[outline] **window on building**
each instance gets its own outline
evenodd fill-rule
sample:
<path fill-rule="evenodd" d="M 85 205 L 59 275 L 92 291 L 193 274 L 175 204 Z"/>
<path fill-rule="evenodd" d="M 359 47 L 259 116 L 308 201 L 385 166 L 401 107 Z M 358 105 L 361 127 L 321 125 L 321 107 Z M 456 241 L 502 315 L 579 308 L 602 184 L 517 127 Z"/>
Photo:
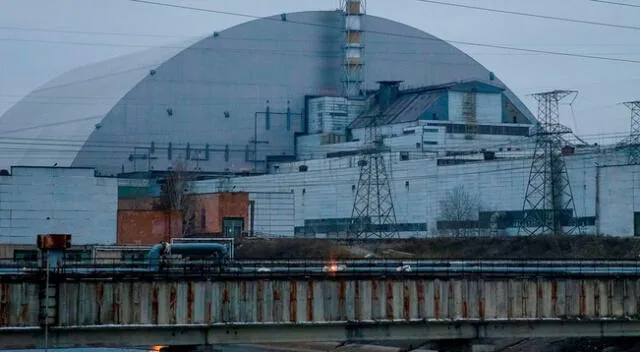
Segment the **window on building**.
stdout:
<path fill-rule="evenodd" d="M 37 262 L 38 258 L 38 251 L 36 250 L 14 250 L 13 257 L 14 261 L 18 262 L 19 263 L 32 263 Z"/>
<path fill-rule="evenodd" d="M 70 250 L 72 251 L 68 251 L 64 252 L 64 261 L 80 262 L 84 262 L 91 261 L 92 256 L 92 252 L 89 250 Z"/>
<path fill-rule="evenodd" d="M 126 262 L 141 261 L 145 260 L 146 252 L 147 251 L 123 251 L 121 255 L 121 259 Z"/>
<path fill-rule="evenodd" d="M 206 212 L 204 208 L 201 208 L 200 215 L 200 227 L 203 232 L 205 231 L 206 227 Z"/>
<path fill-rule="evenodd" d="M 232 238 L 241 236 L 243 230 L 244 224 L 244 218 L 224 218 L 223 223 L 223 235 L 226 237 Z"/>
<path fill-rule="evenodd" d="M 404 152 L 400 152 L 400 160 L 402 161 L 406 161 L 410 159 L 409 152 L 405 151 Z"/>

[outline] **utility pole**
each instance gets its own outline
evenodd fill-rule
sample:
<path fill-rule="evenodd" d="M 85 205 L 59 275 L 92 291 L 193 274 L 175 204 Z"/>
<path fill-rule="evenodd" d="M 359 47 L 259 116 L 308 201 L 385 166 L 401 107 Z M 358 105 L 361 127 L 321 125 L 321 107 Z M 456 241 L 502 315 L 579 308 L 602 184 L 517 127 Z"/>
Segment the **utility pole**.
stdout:
<path fill-rule="evenodd" d="M 640 100 L 636 101 L 626 102 L 623 104 L 628 107 L 631 111 L 631 128 L 630 132 L 628 149 L 629 153 L 628 160 L 628 164 L 632 165 L 636 165 L 640 164 Z"/>
<path fill-rule="evenodd" d="M 523 206 L 523 217 L 520 227 L 520 232 L 524 231 L 527 235 L 556 234 L 564 233 L 563 228 L 570 225 L 569 234 L 579 229 L 579 224 L 570 221 L 575 218 L 575 206 L 566 166 L 562 154 L 563 134 L 572 133 L 569 128 L 560 124 L 559 115 L 559 102 L 563 99 L 578 92 L 562 90 L 557 90 L 549 92 L 534 94 L 535 98 L 538 102 L 538 115 L 539 125 L 535 127 L 533 134 L 536 140 L 536 144 Z"/>
<path fill-rule="evenodd" d="M 378 130 L 378 114 L 373 114 L 365 131 L 364 143 L 360 150 L 358 161 L 358 165 L 360 169 L 359 178 L 352 211 L 350 226 L 347 237 L 358 240 L 375 238 L 380 239 L 398 237 L 396 217 L 389 179 L 386 168 L 383 153 L 389 152 L 389 148 L 384 146 L 384 141 Z"/>

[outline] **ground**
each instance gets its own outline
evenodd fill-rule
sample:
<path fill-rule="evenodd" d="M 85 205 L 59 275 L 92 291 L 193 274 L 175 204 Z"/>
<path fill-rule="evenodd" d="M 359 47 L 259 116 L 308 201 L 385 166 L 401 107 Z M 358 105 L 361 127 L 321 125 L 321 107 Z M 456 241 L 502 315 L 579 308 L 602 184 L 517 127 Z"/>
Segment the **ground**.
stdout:
<path fill-rule="evenodd" d="M 495 351 L 504 352 L 635 352 L 640 351 L 640 340 L 633 338 L 605 339 L 587 338 L 579 339 L 536 339 L 483 341 L 495 347 Z M 389 343 L 385 346 L 369 344 L 351 345 L 343 345 L 336 343 L 281 344 L 257 345 L 252 346 L 260 352 L 372 352 L 424 352 L 428 351 L 449 352 L 461 351 L 460 344 L 454 341 L 445 342 L 421 343 L 414 344 L 404 343 Z M 247 349 L 245 344 L 242 351 L 252 351 L 252 349 Z"/>
<path fill-rule="evenodd" d="M 341 259 L 383 258 L 396 259 L 537 259 L 628 259 L 640 258 L 640 240 L 633 237 L 626 238 L 598 236 L 539 236 L 535 237 L 505 237 L 439 238 L 373 241 L 349 244 L 343 242 L 315 239 L 246 239 L 239 242 L 236 251 L 236 258 L 241 259 Z"/>

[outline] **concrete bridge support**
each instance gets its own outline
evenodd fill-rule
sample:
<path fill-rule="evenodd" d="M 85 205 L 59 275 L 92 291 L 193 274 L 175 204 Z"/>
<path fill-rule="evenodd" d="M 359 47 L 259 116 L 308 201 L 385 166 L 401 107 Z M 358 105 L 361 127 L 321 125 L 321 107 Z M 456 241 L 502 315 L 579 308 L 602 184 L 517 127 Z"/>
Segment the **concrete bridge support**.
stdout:
<path fill-rule="evenodd" d="M 160 352 L 211 352 L 215 351 L 214 346 L 210 345 L 184 345 L 180 346 L 167 346 L 160 349 Z"/>
<path fill-rule="evenodd" d="M 426 350 L 434 351 L 449 352 L 492 352 L 496 351 L 496 347 L 491 341 L 474 339 L 468 339 L 464 340 L 458 340 L 436 341 L 427 344 Z"/>

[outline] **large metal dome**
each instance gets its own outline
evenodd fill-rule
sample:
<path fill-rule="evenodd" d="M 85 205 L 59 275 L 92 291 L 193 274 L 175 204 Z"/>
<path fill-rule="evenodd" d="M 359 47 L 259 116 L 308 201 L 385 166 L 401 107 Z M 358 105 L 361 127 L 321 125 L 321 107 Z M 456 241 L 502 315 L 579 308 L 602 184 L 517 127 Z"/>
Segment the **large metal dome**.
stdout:
<path fill-rule="evenodd" d="M 0 167 L 24 165 L 95 167 L 101 174 L 168 169 L 177 159 L 189 158 L 188 167 L 208 171 L 261 169 L 267 157 L 290 157 L 295 155 L 295 134 L 303 131 L 304 122 L 301 116 L 307 95 L 333 95 L 341 93 L 343 24 L 341 12 L 322 11 L 297 13 L 255 20 L 184 44 L 160 48 L 75 69 L 53 80 L 30 94 L 0 118 L 0 135 L 4 138 L 8 153 L 2 152 Z M 379 17 L 367 16 L 365 22 L 366 33 L 364 43 L 366 47 L 365 86 L 371 90 L 379 80 L 402 80 L 408 86 L 421 86 L 463 80 L 489 81 L 493 76 L 486 68 L 448 43 L 411 27 Z M 532 120 L 531 114 L 510 90 L 505 95 Z M 259 147 L 255 156 L 252 142 L 257 139 Z M 490 83 L 505 86 L 496 78 Z"/>

